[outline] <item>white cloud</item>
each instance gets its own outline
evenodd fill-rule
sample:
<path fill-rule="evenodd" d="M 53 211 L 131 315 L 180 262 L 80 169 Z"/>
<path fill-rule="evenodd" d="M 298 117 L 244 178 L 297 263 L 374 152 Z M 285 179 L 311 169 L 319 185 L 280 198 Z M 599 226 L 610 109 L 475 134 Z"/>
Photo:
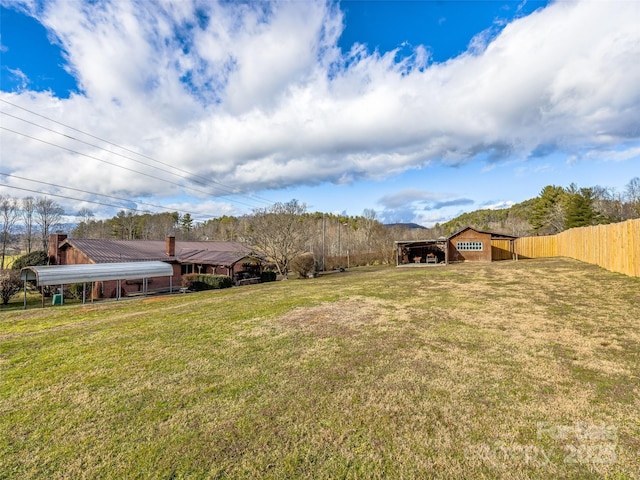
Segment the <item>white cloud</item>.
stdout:
<path fill-rule="evenodd" d="M 12 76 L 16 78 L 19 83 L 19 90 L 23 90 L 27 89 L 28 85 L 29 85 L 30 81 L 28 77 L 23 71 L 18 68 L 19 69 L 12 69 L 7 67 L 7 69 L 11 75 Z"/>
<path fill-rule="evenodd" d="M 483 206 L 481 207 L 485 209 L 495 210 L 508 208 L 516 204 L 515 203 L 514 201 L 506 200 L 508 201 L 499 201 L 481 205 Z"/>
<path fill-rule="evenodd" d="M 640 159 L 640 146 L 623 149 L 605 149 L 589 151 L 579 157 L 576 157 L 575 161 L 591 161 L 596 160 L 610 162 L 624 162 L 635 159 Z"/>
<path fill-rule="evenodd" d="M 194 173 L 243 191 L 380 177 L 437 162 L 454 165 L 480 158 L 490 162 L 508 157 L 525 158 L 546 147 L 578 157 L 586 144 L 595 152 L 615 152 L 619 158 L 635 156 L 640 135 L 636 122 L 640 103 L 640 5 L 636 2 L 558 2 L 509 24 L 494 38 L 486 32 L 476 37 L 469 52 L 441 64 L 428 64 L 428 47 L 418 46 L 414 57 L 397 64 L 394 52 L 381 55 L 356 47 L 344 58 L 336 45 L 344 22 L 338 7 L 320 2 L 247 3 L 152 2 L 135 3 L 120 0 L 95 4 L 74 0 L 48 2 L 37 16 L 59 38 L 83 93 L 61 101 L 48 93 L 1 93 L 4 99 Z M 5 132 L 1 133 L 4 150 L 14 152 L 3 164 L 3 169 L 97 192 L 160 198 L 174 197 L 181 189 L 170 184 L 122 170 Z M 164 174 L 16 121 L 5 120 L 5 126 L 164 178 Z M 3 104 L 4 111 L 34 119 L 21 111 Z M 229 190 L 197 187 L 221 195 Z"/>
<path fill-rule="evenodd" d="M 379 203 L 385 207 L 391 209 L 400 207 L 404 207 L 410 204 L 418 202 L 422 203 L 425 202 L 433 202 L 447 197 L 447 195 L 411 188 L 413 189 L 405 189 L 394 194 L 390 195 L 386 195 L 380 198 Z"/>

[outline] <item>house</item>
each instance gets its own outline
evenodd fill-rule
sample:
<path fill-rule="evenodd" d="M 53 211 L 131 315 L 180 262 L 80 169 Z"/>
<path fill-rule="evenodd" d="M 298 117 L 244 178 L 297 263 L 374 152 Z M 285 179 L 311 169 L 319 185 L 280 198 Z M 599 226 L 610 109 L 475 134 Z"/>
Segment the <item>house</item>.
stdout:
<path fill-rule="evenodd" d="M 517 237 L 498 233 L 481 231 L 471 227 L 467 227 L 447 237 L 441 237 L 436 240 L 414 241 L 396 241 L 397 265 L 405 265 L 415 263 L 443 263 L 467 261 L 480 262 L 489 262 L 497 260 L 512 259 L 514 242 Z"/>
<path fill-rule="evenodd" d="M 173 269 L 173 277 L 154 278 L 152 289 L 169 288 L 170 285 L 179 286 L 183 275 L 193 273 L 228 275 L 237 281 L 245 277 L 259 277 L 261 273 L 263 258 L 247 246 L 237 242 L 178 241 L 171 235 L 163 241 L 95 239 L 79 239 L 69 238 L 64 234 L 52 234 L 49 243 L 49 260 L 52 265 L 96 264 L 130 262 L 160 261 L 170 264 Z M 98 282 L 94 286 L 94 296 L 99 297 L 116 297 L 140 291 L 143 285 L 143 279 L 131 279 L 118 284 L 114 281 Z M 118 295 L 118 285 L 121 290 Z"/>

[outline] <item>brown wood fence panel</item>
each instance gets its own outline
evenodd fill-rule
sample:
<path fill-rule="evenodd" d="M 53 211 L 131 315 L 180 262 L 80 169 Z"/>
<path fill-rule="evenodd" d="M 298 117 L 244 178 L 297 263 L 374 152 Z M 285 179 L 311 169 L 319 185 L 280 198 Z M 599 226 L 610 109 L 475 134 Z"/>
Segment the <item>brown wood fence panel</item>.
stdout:
<path fill-rule="evenodd" d="M 589 263 L 595 264 L 612 271 L 632 276 L 640 277 L 640 218 L 614 224 L 592 226 L 570 229 L 553 236 L 533 237 L 523 237 L 516 240 L 515 245 L 515 250 L 519 258 L 534 258 L 560 256 L 565 256 Z"/>
<path fill-rule="evenodd" d="M 515 240 L 515 252 L 518 256 L 518 258 L 531 258 L 552 257 L 557 256 L 557 240 L 556 236 L 540 236 L 536 237 L 522 237 Z"/>
<path fill-rule="evenodd" d="M 511 240 L 505 239 L 491 239 L 492 261 L 503 260 L 508 260 L 512 259 L 513 254 L 512 253 Z"/>

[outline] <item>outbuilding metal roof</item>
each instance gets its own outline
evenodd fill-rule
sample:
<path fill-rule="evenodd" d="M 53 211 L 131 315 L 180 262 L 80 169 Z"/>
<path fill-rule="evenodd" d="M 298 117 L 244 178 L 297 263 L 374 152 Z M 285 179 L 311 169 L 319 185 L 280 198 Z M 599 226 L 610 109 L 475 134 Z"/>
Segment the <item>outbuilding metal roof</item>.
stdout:
<path fill-rule="evenodd" d="M 128 280 L 168 276 L 173 276 L 173 269 L 170 264 L 159 261 L 147 261 L 143 262 L 133 262 L 90 264 L 64 265 L 36 266 L 25 267 L 21 271 L 21 277 L 22 281 L 31 280 L 36 280 L 38 286 L 45 285 L 66 285 L 76 283 L 86 283 L 98 281 L 117 280 Z"/>

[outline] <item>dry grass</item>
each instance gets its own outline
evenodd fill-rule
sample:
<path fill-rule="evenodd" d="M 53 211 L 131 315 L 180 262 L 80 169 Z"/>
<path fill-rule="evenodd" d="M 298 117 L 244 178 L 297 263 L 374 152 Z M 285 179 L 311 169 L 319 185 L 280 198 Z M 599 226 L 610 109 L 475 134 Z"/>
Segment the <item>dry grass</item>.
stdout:
<path fill-rule="evenodd" d="M 8 433 L 0 440 L 0 478 L 150 477 L 157 478 L 631 478 L 640 477 L 640 329 L 640 281 L 577 262 L 554 258 L 550 260 L 454 265 L 444 268 L 366 270 L 301 281 L 288 281 L 223 291 L 104 305 L 52 308 L 0 315 L 0 429 Z"/>

